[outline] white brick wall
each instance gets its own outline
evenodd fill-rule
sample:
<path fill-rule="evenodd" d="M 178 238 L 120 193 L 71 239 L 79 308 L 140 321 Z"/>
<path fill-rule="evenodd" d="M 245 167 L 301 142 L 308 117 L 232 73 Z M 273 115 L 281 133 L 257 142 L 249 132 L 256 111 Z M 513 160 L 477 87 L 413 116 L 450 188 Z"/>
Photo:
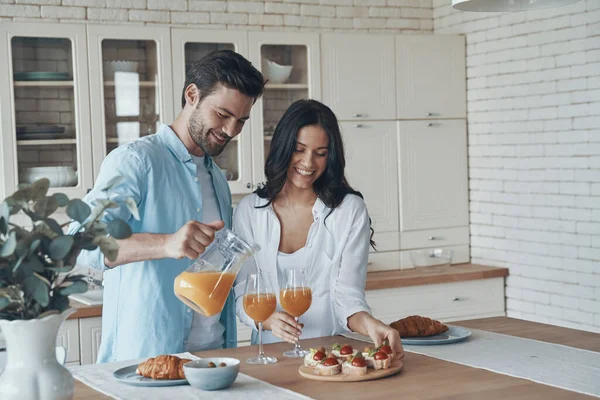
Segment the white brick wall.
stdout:
<path fill-rule="evenodd" d="M 600 332 L 600 90 L 600 33 L 598 26 L 600 15 L 598 0 L 584 0 L 571 6 L 531 12 L 509 13 L 464 13 L 451 9 L 451 0 L 433 0 L 434 34 L 466 34 L 467 56 L 471 230 L 473 263 L 507 266 L 510 270 L 506 291 L 508 316 Z"/>
<path fill-rule="evenodd" d="M 118 24 L 168 24 L 174 26 L 184 26 L 213 29 L 308 31 L 314 32 L 351 30 L 355 31 L 433 33 L 433 12 L 431 0 L 284 0 L 245 1 L 239 0 L 40 0 L 18 0 L 0 0 L 0 20 L 31 21 L 36 20 L 52 22 L 63 21 L 73 22 L 89 20 L 95 23 Z"/>

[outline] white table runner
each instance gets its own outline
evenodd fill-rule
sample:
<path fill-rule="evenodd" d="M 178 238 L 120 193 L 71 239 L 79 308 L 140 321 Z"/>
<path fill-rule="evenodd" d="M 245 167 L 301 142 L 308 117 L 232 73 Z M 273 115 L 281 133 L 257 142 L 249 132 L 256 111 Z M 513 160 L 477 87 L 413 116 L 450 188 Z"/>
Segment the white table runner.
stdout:
<path fill-rule="evenodd" d="M 539 383 L 584 394 L 600 397 L 600 353 L 561 345 L 474 329 L 469 328 L 472 334 L 466 341 L 452 344 L 423 346 L 403 345 L 406 351 L 472 367 L 488 370 L 493 372 L 533 381 Z M 359 340 L 371 342 L 368 338 L 354 334 L 343 335 Z"/>
<path fill-rule="evenodd" d="M 99 392 L 116 399 L 131 400 L 139 399 L 148 400 L 195 400 L 199 399 L 226 400 L 268 399 L 287 400 L 310 399 L 309 397 L 273 385 L 241 373 L 231 387 L 225 390 L 209 391 L 203 391 L 187 385 L 164 387 L 138 387 L 125 384 L 120 382 L 113 377 L 113 372 L 120 368 L 144 361 L 146 359 L 112 363 L 77 366 L 69 368 L 74 377 Z M 189 353 L 183 353 L 176 356 L 194 359 L 199 358 Z"/>

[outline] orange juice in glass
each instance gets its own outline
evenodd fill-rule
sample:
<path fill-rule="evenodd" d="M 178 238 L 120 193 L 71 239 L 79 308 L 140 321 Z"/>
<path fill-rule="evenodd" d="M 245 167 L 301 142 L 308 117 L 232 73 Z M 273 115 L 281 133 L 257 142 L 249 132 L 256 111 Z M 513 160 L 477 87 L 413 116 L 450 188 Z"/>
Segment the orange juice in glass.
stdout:
<path fill-rule="evenodd" d="M 304 314 L 310 307 L 312 302 L 312 292 L 306 283 L 305 274 L 303 270 L 296 270 L 292 269 L 286 271 L 286 279 L 282 289 L 280 291 L 280 302 L 282 309 L 295 318 L 297 323 L 300 316 Z M 294 349 L 283 353 L 284 356 L 291 357 L 303 357 L 310 352 L 301 348 L 298 342 L 296 342 Z"/>
<path fill-rule="evenodd" d="M 246 314 L 258 324 L 259 342 L 259 351 L 258 355 L 247 360 L 248 364 L 271 364 L 277 362 L 277 358 L 265 356 L 262 343 L 262 328 L 263 322 L 271 316 L 276 308 L 277 302 L 275 293 L 271 288 L 270 279 L 259 272 L 247 275 L 245 294 L 243 300 L 243 306 Z"/>
<path fill-rule="evenodd" d="M 231 231 L 227 229 L 223 229 L 215 233 L 215 239 L 198 260 L 193 263 L 190 267 L 176 277 L 174 284 L 174 294 L 186 305 L 204 316 L 212 316 L 221 312 L 233 285 L 238 272 L 245 261 L 257 251 L 259 247 L 249 245 Z"/>

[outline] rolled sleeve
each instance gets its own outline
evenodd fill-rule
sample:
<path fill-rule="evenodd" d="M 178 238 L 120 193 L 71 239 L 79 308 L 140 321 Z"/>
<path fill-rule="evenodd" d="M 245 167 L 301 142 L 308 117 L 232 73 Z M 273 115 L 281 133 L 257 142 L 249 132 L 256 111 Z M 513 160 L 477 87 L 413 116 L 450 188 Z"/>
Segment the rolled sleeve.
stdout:
<path fill-rule="evenodd" d="M 82 200 L 93 209 L 98 200 L 109 198 L 116 201 L 119 207 L 106 209 L 100 220 L 107 223 L 117 217 L 129 223 L 133 217 L 123 200 L 131 197 L 139 207 L 142 200 L 142 194 L 146 185 L 145 178 L 147 174 L 146 167 L 137 153 L 132 147 L 126 145 L 116 149 L 107 156 L 103 162 L 94 187 Z M 77 263 L 84 266 L 102 270 L 110 269 L 106 266 L 104 256 L 99 248 L 91 251 L 82 250 L 77 259 Z M 112 188 L 108 194 L 102 190 L 111 180 L 119 175 L 124 179 L 120 184 Z M 72 222 L 69 228 L 69 233 L 73 235 L 80 227 L 79 222 Z"/>
<path fill-rule="evenodd" d="M 354 314 L 362 311 L 372 313 L 365 299 L 365 291 L 370 240 L 370 223 L 366 207 L 360 200 L 362 207 L 358 207 L 349 231 L 348 238 L 342 251 L 341 258 L 332 290 L 333 298 L 334 314 L 340 324 L 345 330 L 350 331 L 348 324 L 348 318 Z"/>
<path fill-rule="evenodd" d="M 255 323 L 246 313 L 243 306 L 243 298 L 245 290 L 247 275 L 256 268 L 256 264 L 254 257 L 250 257 L 241 268 L 237 276 L 234 286 L 234 290 L 236 309 L 236 313 L 241 322 L 255 330 L 257 330 Z M 242 200 L 236 209 L 233 219 L 233 231 L 248 243 L 253 244 L 254 240 L 248 207 L 250 206 L 247 201 Z"/>

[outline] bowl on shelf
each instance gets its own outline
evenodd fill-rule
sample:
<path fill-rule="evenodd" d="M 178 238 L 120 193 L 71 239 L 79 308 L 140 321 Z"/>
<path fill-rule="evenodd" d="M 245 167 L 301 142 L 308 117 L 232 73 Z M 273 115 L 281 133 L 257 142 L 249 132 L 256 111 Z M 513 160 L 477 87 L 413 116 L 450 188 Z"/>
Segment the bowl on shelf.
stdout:
<path fill-rule="evenodd" d="M 264 76 L 270 83 L 279 84 L 286 82 L 290 76 L 292 71 L 293 67 L 292 65 L 280 65 L 276 63 L 265 58 L 263 58 L 263 72 Z"/>
<path fill-rule="evenodd" d="M 114 80 L 114 76 L 115 72 L 137 72 L 139 63 L 134 61 L 129 61 L 118 60 L 114 61 L 103 61 L 103 75 L 105 80 Z"/>
<path fill-rule="evenodd" d="M 73 186 L 77 184 L 77 176 L 76 172 L 72 166 L 47 166 L 45 167 L 30 167 L 22 170 L 19 175 L 19 181 L 22 183 L 32 183 L 43 178 L 47 178 L 50 182 L 50 187 L 62 187 Z"/>
<path fill-rule="evenodd" d="M 452 263 L 453 255 L 453 251 L 448 249 L 434 248 L 433 249 L 415 250 L 409 253 L 411 261 L 414 267 L 421 268 L 419 267 L 447 266 Z"/>
<path fill-rule="evenodd" d="M 194 360 L 183 365 L 185 376 L 192 387 L 207 391 L 224 389 L 232 385 L 238 376 L 240 364 L 240 360 L 234 358 L 220 357 L 213 357 Z M 213 363 L 216 367 L 209 367 L 209 363 Z M 222 363 L 226 364 L 226 366 L 218 366 Z"/>

